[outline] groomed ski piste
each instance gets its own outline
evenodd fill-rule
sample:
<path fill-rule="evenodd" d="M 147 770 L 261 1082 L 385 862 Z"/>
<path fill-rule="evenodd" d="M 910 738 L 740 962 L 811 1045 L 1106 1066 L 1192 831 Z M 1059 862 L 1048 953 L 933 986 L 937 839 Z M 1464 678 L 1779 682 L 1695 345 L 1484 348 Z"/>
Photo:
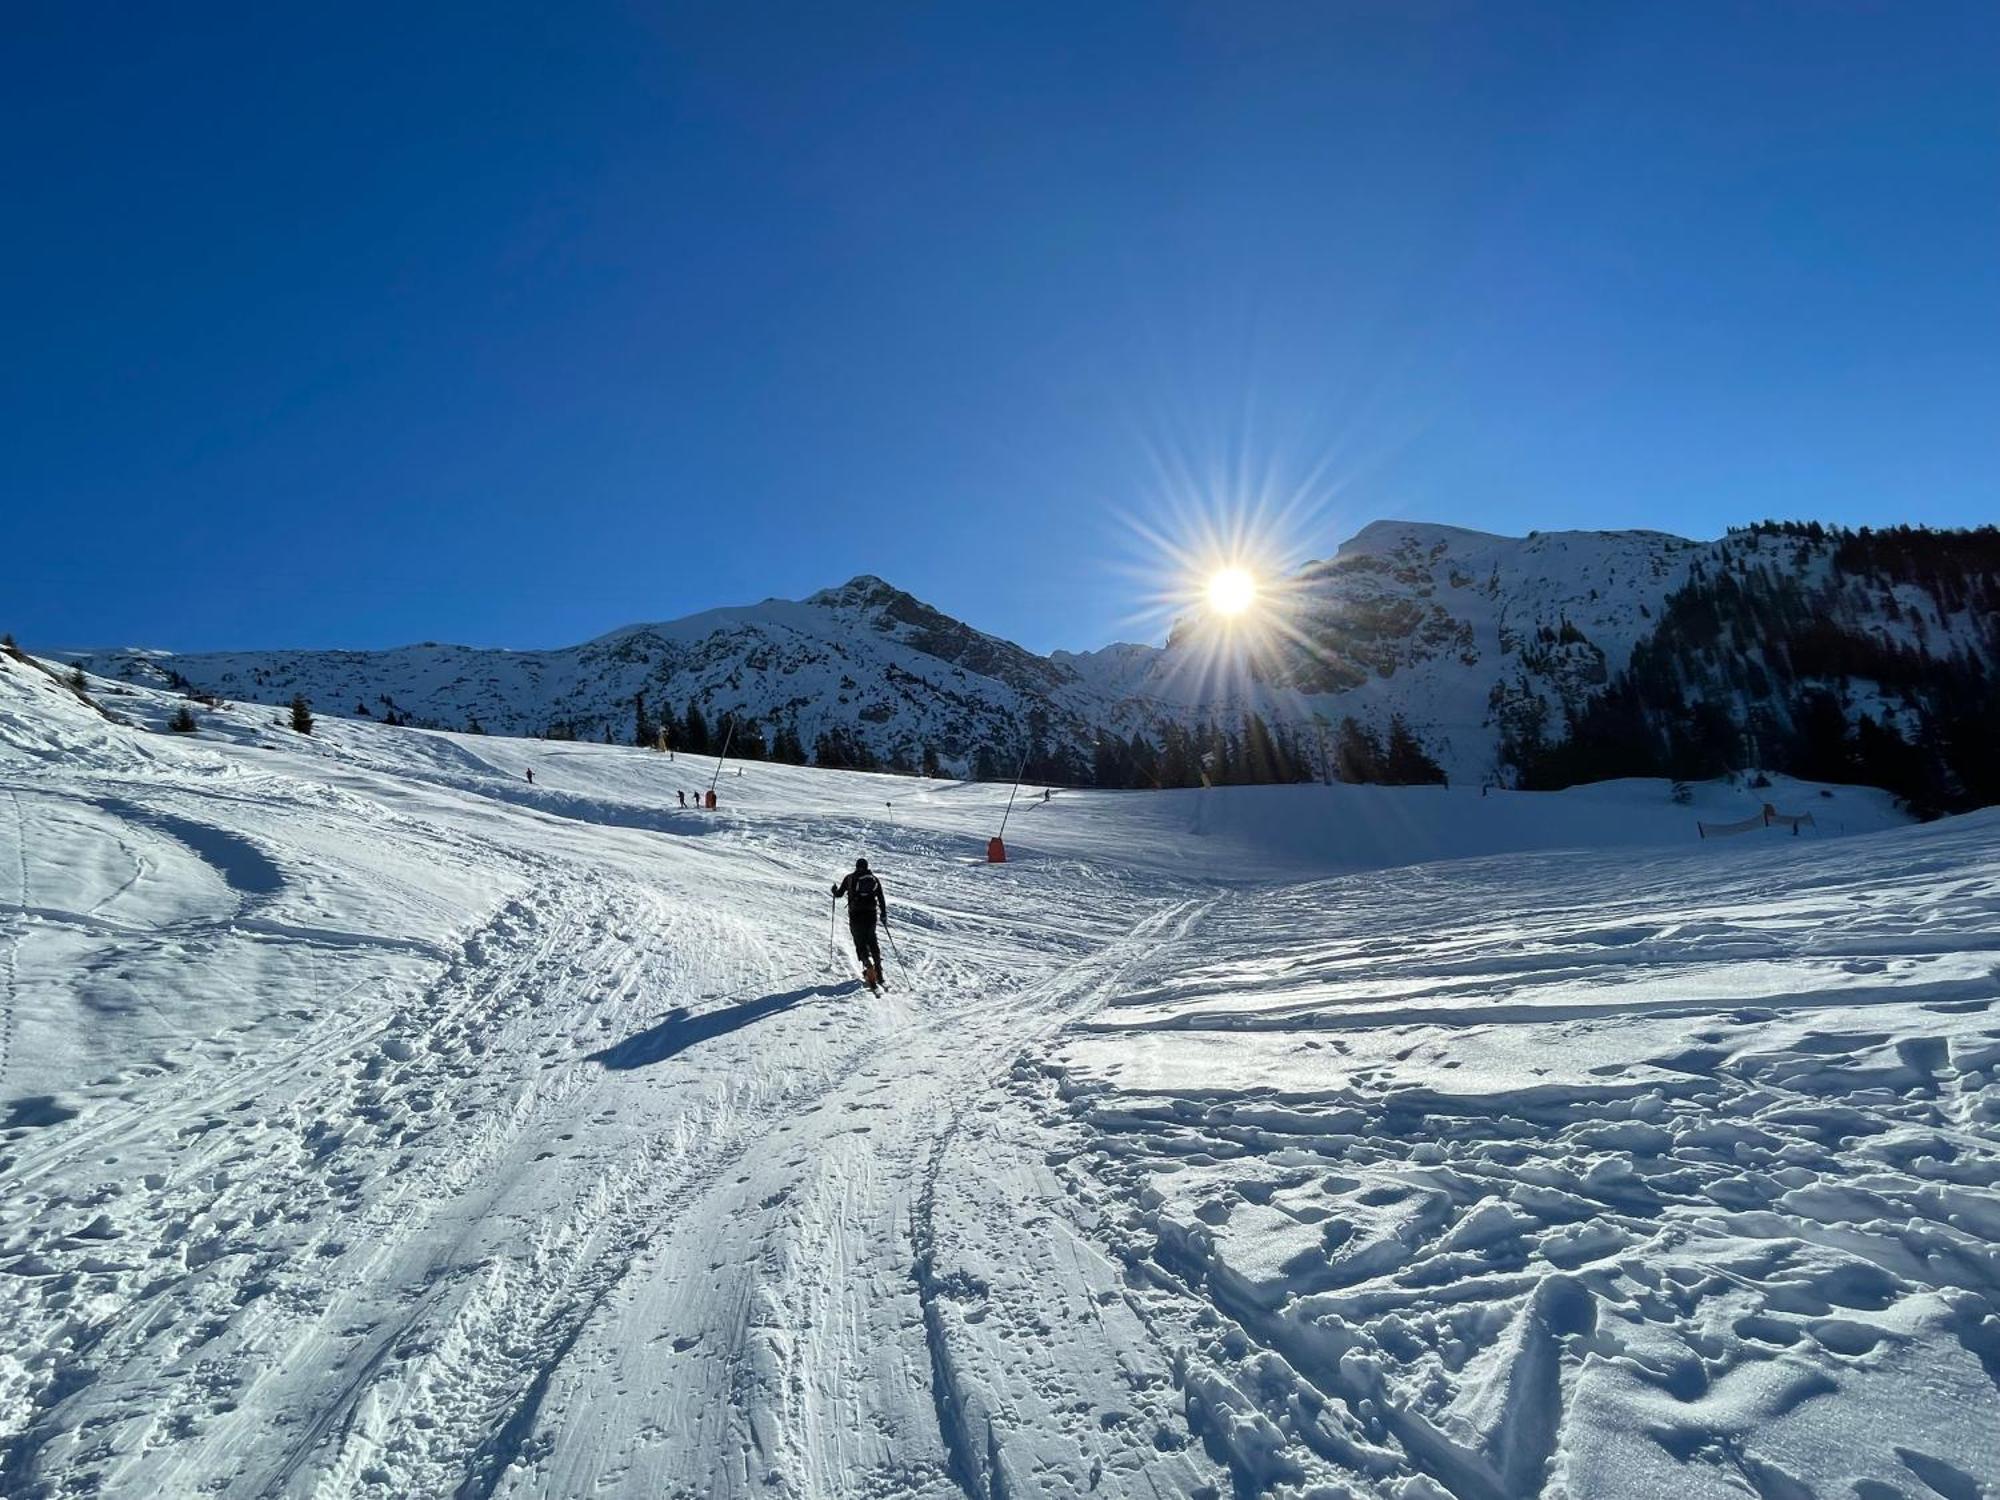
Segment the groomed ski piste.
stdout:
<path fill-rule="evenodd" d="M 1657 782 L 1549 794 L 1328 786 L 1022 796 L 1007 827 L 1008 864 L 982 862 L 1007 789 L 752 764 L 723 766 L 715 812 L 679 809 L 712 769 L 635 749 L 439 734 L 324 718 L 307 738 L 269 706 L 204 709 L 197 736 L 163 733 L 176 699 L 93 681 L 109 720 L 40 670 L 0 657 L 0 1486 L 6 1496 L 1376 1496 L 1415 1500 L 1981 1497 L 2000 1481 L 2000 812 L 1913 826 L 1864 788 L 1700 786 L 1682 806 Z M 895 950 L 879 998 L 829 946 L 830 884 L 863 854 L 886 882 Z M 1693 823 L 1737 821 L 1769 801 L 1815 825 L 1698 842 Z"/>

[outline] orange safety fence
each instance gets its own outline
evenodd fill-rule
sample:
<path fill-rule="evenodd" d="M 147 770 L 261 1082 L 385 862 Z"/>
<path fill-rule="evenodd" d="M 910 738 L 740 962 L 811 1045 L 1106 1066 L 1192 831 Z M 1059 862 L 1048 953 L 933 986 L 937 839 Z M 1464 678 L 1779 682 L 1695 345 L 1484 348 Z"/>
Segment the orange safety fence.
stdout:
<path fill-rule="evenodd" d="M 1817 830 L 1817 826 L 1812 814 L 1792 815 L 1779 813 L 1772 804 L 1766 803 L 1758 814 L 1729 823 L 1712 823 L 1697 821 L 1698 836 L 1704 838 L 1735 835 L 1773 826 L 1788 826 L 1796 837 L 1801 827 L 1810 826 Z"/>

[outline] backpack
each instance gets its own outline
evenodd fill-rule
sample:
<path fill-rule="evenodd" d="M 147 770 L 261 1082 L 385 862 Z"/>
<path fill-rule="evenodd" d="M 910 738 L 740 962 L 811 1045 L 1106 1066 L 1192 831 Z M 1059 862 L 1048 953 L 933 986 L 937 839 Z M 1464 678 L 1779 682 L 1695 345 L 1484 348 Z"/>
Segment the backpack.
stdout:
<path fill-rule="evenodd" d="M 871 872 L 858 874 L 853 880 L 850 890 L 850 914 L 854 916 L 864 915 L 872 921 L 876 916 L 880 883 Z"/>

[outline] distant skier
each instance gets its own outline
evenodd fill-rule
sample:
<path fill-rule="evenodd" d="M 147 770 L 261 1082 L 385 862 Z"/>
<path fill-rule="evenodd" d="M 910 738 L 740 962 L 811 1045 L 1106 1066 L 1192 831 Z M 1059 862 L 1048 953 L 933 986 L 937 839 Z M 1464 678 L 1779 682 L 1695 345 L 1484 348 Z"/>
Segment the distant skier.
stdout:
<path fill-rule="evenodd" d="M 525 771 L 527 783 L 532 786 L 534 782 L 534 773 L 531 767 Z"/>
<path fill-rule="evenodd" d="M 867 859 L 857 859 L 855 869 L 831 889 L 836 901 L 844 897 L 848 900 L 850 929 L 857 955 L 863 965 L 864 980 L 872 991 L 883 984 L 882 957 L 876 933 L 878 918 L 882 925 L 887 926 L 886 902 L 881 882 L 869 869 Z"/>
<path fill-rule="evenodd" d="M 684 788 L 683 790 L 677 790 L 677 796 L 679 800 L 679 805 L 683 810 L 687 806 Z"/>

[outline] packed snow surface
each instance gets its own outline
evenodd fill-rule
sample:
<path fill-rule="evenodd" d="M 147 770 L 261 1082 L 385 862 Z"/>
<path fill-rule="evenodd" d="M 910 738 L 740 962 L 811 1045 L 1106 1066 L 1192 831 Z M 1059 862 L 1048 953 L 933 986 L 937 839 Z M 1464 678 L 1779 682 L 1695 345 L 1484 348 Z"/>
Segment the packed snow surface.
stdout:
<path fill-rule="evenodd" d="M 1702 786 L 1684 807 L 1658 782 L 1536 794 L 1304 787 L 1161 794 L 1023 792 L 1007 824 L 1008 864 L 981 861 L 1007 789 L 746 764 L 723 767 L 714 813 L 680 808 L 714 770 L 642 751 L 325 722 L 306 739 L 267 707 L 205 711 L 197 736 L 160 733 L 173 700 L 97 681 L 108 718 L 26 663 L 0 660 L 0 1494 L 11 1496 L 1375 1496 L 1411 1500 L 1977 1497 L 2000 1485 L 2000 812 L 1915 827 L 1860 788 Z M 885 877 L 894 925 L 889 991 L 871 997 L 830 949 L 829 884 L 861 854 Z M 1697 842 L 1693 822 L 1736 820 L 1769 800 L 1815 825 Z"/>

